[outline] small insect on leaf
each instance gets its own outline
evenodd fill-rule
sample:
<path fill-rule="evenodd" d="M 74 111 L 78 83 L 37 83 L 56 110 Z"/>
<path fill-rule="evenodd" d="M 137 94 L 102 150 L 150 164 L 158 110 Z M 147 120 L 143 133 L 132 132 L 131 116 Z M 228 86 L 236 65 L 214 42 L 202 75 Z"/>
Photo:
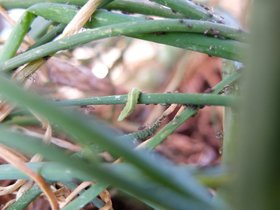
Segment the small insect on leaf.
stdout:
<path fill-rule="evenodd" d="M 139 97 L 141 93 L 141 91 L 136 88 L 133 88 L 128 94 L 128 96 L 126 104 L 119 116 L 118 119 L 118 121 L 122 121 L 123 120 L 127 117 L 134 111 L 135 107 L 138 102 Z"/>

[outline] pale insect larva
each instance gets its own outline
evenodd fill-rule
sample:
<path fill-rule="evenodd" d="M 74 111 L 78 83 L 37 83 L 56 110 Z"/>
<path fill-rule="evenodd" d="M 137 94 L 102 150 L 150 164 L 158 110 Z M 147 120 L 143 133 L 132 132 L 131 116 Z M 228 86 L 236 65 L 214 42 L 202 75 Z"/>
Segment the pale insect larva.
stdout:
<path fill-rule="evenodd" d="M 135 108 L 135 107 L 138 102 L 139 97 L 141 93 L 141 91 L 136 88 L 133 88 L 128 94 L 127 101 L 125 106 L 120 114 L 118 118 L 118 121 L 122 121 L 123 120 L 131 114 Z"/>

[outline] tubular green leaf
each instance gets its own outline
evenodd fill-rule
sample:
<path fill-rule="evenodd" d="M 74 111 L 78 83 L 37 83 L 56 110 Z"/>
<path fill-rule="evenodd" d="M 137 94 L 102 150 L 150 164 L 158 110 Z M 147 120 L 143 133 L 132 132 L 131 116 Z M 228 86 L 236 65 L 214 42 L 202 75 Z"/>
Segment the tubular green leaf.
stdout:
<path fill-rule="evenodd" d="M 111 26 L 106 26 L 95 29 L 91 29 L 72 36 L 51 42 L 21 54 L 1 64 L 0 69 L 3 71 L 8 71 L 27 63 L 47 56 L 61 50 L 70 49 L 80 45 L 88 43 L 88 42 L 114 36 L 127 35 L 148 39 L 147 35 L 142 36 L 133 34 L 142 33 L 154 33 L 159 31 L 163 32 L 186 31 L 186 25 L 181 23 L 176 20 L 170 20 L 133 21 L 128 23 L 122 23 Z M 176 33 L 169 36 L 162 35 L 158 36 L 154 34 L 152 38 L 155 42 L 157 37 L 158 37 L 171 45 L 188 49 L 195 50 L 206 53 L 210 55 L 220 56 L 225 58 L 238 60 L 240 56 L 239 51 L 246 46 L 237 41 L 227 40 L 220 40 L 215 38 L 207 37 L 199 34 L 183 33 Z"/>
<path fill-rule="evenodd" d="M 178 128 L 188 119 L 194 115 L 196 114 L 199 109 L 198 107 L 187 107 L 184 111 L 177 116 L 150 139 L 145 146 L 145 147 L 149 149 L 153 149 L 161 143 L 171 134 Z M 221 91 L 222 91 L 225 86 L 229 85 L 240 77 L 240 72 L 236 72 L 231 75 L 227 77 L 224 79 L 213 88 L 212 94 L 217 94 Z"/>
<path fill-rule="evenodd" d="M 41 194 L 41 190 L 37 185 L 33 185 L 30 189 L 23 193 L 24 194 L 20 197 L 5 210 L 23 210 L 27 208 L 27 206 Z"/>
<path fill-rule="evenodd" d="M 221 18 L 212 13 L 207 7 L 203 7 L 203 6 L 199 4 L 189 0 L 151 0 L 173 9 L 174 12 L 179 12 L 187 17 L 194 19 L 213 20 L 221 20 Z"/>
<path fill-rule="evenodd" d="M 116 134 L 110 128 L 100 121 L 96 119 L 92 120 L 84 116 L 79 115 L 74 112 L 67 112 L 55 106 L 36 96 L 25 93 L 22 89 L 11 84 L 8 80 L 3 77 L 0 77 L 0 92 L 3 97 L 8 100 L 30 109 L 44 117 L 52 123 L 57 125 L 61 130 L 65 131 L 68 135 L 72 136 L 74 141 L 83 145 L 89 146 L 94 143 L 106 149 L 115 155 L 122 157 L 127 161 L 131 163 L 149 177 L 149 179 L 159 184 L 163 185 L 187 198 L 191 194 L 200 195 L 199 199 L 204 203 L 210 205 L 208 196 L 206 195 L 204 190 L 194 183 L 191 184 L 192 188 L 188 187 L 190 183 L 186 183 L 186 179 L 180 176 L 175 178 L 171 169 L 175 167 L 171 163 L 158 164 L 159 160 L 146 151 L 134 151 L 126 144 L 119 141 L 115 141 Z M 2 139 L 3 132 L 1 132 L 1 141 L 12 139 L 10 138 Z M 172 175 L 175 179 L 169 179 Z M 12 140 L 10 144 L 14 144 Z M 32 145 L 31 141 L 28 145 Z M 97 168 L 96 170 L 102 170 Z"/>
<path fill-rule="evenodd" d="M 140 1 L 126 0 L 116 0 L 106 6 L 106 9 L 113 10 L 119 10 L 130 13 L 135 13 L 149 15 L 162 17 L 173 18 L 184 18 L 184 15 L 178 13 L 174 13 L 170 8 L 164 7 L 162 5 L 151 2 Z"/>
<path fill-rule="evenodd" d="M 140 98 L 139 96 L 138 104 L 179 104 L 188 105 L 186 104 L 193 105 L 209 105 L 226 106 L 230 106 L 234 104 L 235 98 L 231 96 L 227 96 L 208 94 L 197 94 L 175 93 L 141 93 Z M 56 104 L 63 106 L 75 106 L 98 105 L 121 104 L 125 104 L 127 99 L 127 95 L 116 95 L 112 96 L 108 96 L 94 97 L 79 99 L 66 100 L 56 101 Z"/>
<path fill-rule="evenodd" d="M 167 17 L 171 18 L 178 17 L 183 17 L 185 16 L 179 13 L 172 12 L 172 10 L 168 8 L 152 2 L 146 2 L 130 0 L 114 0 L 113 2 L 106 6 L 107 9 L 114 10 L 120 10 L 125 12 L 134 13 L 144 14 L 149 15 Z M 1 5 L 7 9 L 20 8 L 27 8 L 33 5 L 40 3 L 47 3 L 45 2 L 54 3 L 62 3 L 60 4 L 66 3 L 72 5 L 81 6 L 85 4 L 87 0 L 50 0 L 46 1 L 42 0 L 24 0 L 26 1 L 18 0 L 0 0 L 0 5 Z M 197 13 L 201 14 L 201 8 L 197 7 L 191 8 L 192 9 L 196 9 L 200 10 L 197 12 L 193 11 L 194 12 L 188 12 L 188 15 L 184 17 L 186 17 L 195 19 L 196 18 L 201 16 L 197 16 Z"/>
<path fill-rule="evenodd" d="M 0 62 L 6 61 L 15 55 L 19 47 L 28 31 L 29 31 L 31 24 L 35 17 L 35 15 L 31 13 L 27 12 L 26 12 L 22 15 L 21 19 L 15 26 L 11 32 L 9 37 L 7 41 L 5 43 L 0 53 Z"/>
<path fill-rule="evenodd" d="M 83 192 L 75 199 L 66 206 L 60 210 L 67 210 L 80 209 L 84 207 L 84 206 L 90 202 L 100 194 L 107 186 L 107 185 L 102 183 L 98 183 L 91 186 L 86 190 Z"/>
<path fill-rule="evenodd" d="M 110 183 L 134 195 L 143 199 L 146 199 L 152 203 L 160 206 L 165 209 L 194 210 L 205 210 L 213 207 L 213 203 L 199 200 L 191 195 L 187 196 L 176 193 L 165 185 L 159 185 L 145 178 L 141 178 L 138 176 L 134 177 L 130 176 L 130 173 L 120 174 L 121 171 L 114 170 L 110 170 L 106 167 L 102 167 L 100 163 L 96 162 L 91 162 L 91 164 L 86 160 L 80 158 L 70 157 L 62 150 L 56 147 L 45 144 L 41 141 L 35 138 L 27 136 L 17 133 L 11 132 L 6 129 L 1 128 L 0 131 L 1 136 L 0 141 L 1 143 L 19 150 L 27 154 L 32 154 L 39 153 L 48 160 L 52 160 L 79 171 L 82 176 L 86 177 L 90 180 L 94 180 L 96 179 Z M 196 185 L 194 180 L 193 180 L 185 174 L 184 181 L 190 181 L 189 187 L 195 187 Z M 192 191 L 198 190 L 201 193 L 197 188 L 192 189 Z M 205 196 L 204 194 L 200 194 L 201 197 Z M 13 142 L 9 140 L 13 138 Z M 137 178 L 137 181 L 134 179 Z"/>
<path fill-rule="evenodd" d="M 221 24 L 214 23 L 209 21 L 201 21 L 185 19 L 177 19 L 178 21 L 177 23 L 173 23 L 178 25 L 180 23 L 186 27 L 184 32 L 199 33 L 210 36 L 223 37 L 223 39 L 229 39 L 245 41 L 247 36 L 247 34 L 239 29 Z M 71 20 L 76 14 L 78 10 L 75 6 L 64 5 L 60 4 L 46 3 L 42 3 L 32 6 L 27 10 L 37 15 L 53 21 L 66 24 L 70 22 Z M 90 22 L 86 26 L 89 28 L 93 28 L 125 22 L 138 21 L 148 21 L 150 17 L 138 17 L 110 12 L 102 10 L 99 10 L 92 18 Z M 165 20 L 171 20 L 166 18 Z"/>

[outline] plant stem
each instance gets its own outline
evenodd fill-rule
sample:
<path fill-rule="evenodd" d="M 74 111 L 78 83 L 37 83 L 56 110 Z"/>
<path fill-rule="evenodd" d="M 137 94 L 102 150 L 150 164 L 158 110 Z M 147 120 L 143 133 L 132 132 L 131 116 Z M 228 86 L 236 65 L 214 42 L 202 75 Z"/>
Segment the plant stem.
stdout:
<path fill-rule="evenodd" d="M 73 181 L 73 179 L 79 179 L 82 181 L 88 181 L 88 178 L 84 176 L 77 170 L 72 169 L 57 163 L 51 162 L 39 162 L 35 163 L 27 163 L 28 167 L 34 171 L 38 173 L 47 180 L 51 182 L 61 182 L 65 183 Z M 211 172 L 210 168 L 210 173 L 206 170 L 201 170 L 201 168 L 196 168 L 192 169 L 191 167 L 187 166 L 179 166 L 193 174 L 200 182 L 205 183 L 208 187 L 208 184 L 211 185 L 210 181 L 219 179 L 221 177 L 225 177 L 227 173 L 225 171 Z M 22 179 L 27 180 L 30 178 L 24 174 L 16 168 L 8 164 L 0 165 L 0 169 L 1 173 L 0 176 L 0 180 L 7 180 Z M 117 164 L 103 164 L 107 168 L 111 168 L 112 170 L 121 171 L 124 173 L 130 174 L 135 177 L 139 176 L 139 171 L 137 174 L 133 167 L 126 163 L 119 163 Z M 225 181 L 224 179 L 220 181 Z"/>
<path fill-rule="evenodd" d="M 103 183 L 98 183 L 89 187 L 88 189 L 81 193 L 80 194 L 77 198 L 70 202 L 68 205 L 61 209 L 62 210 L 67 210 L 80 209 L 84 207 L 84 206 L 90 202 L 100 194 L 104 189 L 108 187 L 108 185 Z"/>
<path fill-rule="evenodd" d="M 23 210 L 27 208 L 27 206 L 41 194 L 41 189 L 36 185 L 34 185 L 28 190 L 20 197 L 5 210 Z"/>
<path fill-rule="evenodd" d="M 175 31 L 185 31 L 187 27 L 183 24 L 178 23 L 178 21 L 174 20 L 152 20 L 150 21 L 141 22 L 137 21 L 133 21 L 128 23 L 123 23 L 112 26 L 106 26 L 95 29 L 88 30 L 75 35 L 51 42 L 21 54 L 5 62 L 0 65 L 0 69 L 3 71 L 8 71 L 18 67 L 26 63 L 42 58 L 46 57 L 58 51 L 67 49 L 71 49 L 75 47 L 92 41 L 97 40 L 104 38 L 109 37 L 124 35 L 131 35 L 139 33 L 152 33 L 160 31 L 162 32 Z M 228 40 L 219 40 L 214 38 L 206 37 L 202 35 L 190 34 L 185 33 L 183 42 L 189 42 L 186 48 L 195 50 L 207 53 L 211 55 L 215 55 L 229 58 L 230 59 L 238 59 L 239 56 L 235 53 L 238 49 L 242 48 L 242 44 L 236 41 Z M 178 39 L 177 35 L 175 39 Z"/>
<path fill-rule="evenodd" d="M 213 13 L 212 14 L 208 8 L 204 7 L 203 6 L 192 1 L 186 0 L 151 0 L 173 9 L 174 12 L 179 12 L 187 17 L 195 19 L 212 20 L 221 21 L 221 18 L 217 16 L 216 17 Z"/>
<path fill-rule="evenodd" d="M 105 6 L 106 9 L 111 10 L 120 10 L 124 12 L 125 13 L 135 13 L 149 15 L 164 17 L 173 18 L 182 18 L 185 16 L 184 15 L 177 13 L 173 13 L 171 9 L 167 8 L 155 3 L 149 2 L 145 2 L 130 0 L 116 0 L 111 3 Z M 47 3 L 43 0 L 32 0 L 34 1 L 26 0 L 25 1 L 19 0 L 0 0 L 0 5 L 2 4 L 6 9 L 21 8 L 27 8 L 42 3 Z M 68 1 L 64 0 L 48 0 L 47 2 L 49 3 L 61 3 L 59 4 L 66 3 L 72 5 L 82 6 L 87 1 L 83 0 L 72 0 Z"/>
<path fill-rule="evenodd" d="M 236 122 L 238 118 L 237 114 L 237 110 L 229 107 L 228 107 L 224 110 L 223 131 L 223 136 L 222 159 L 224 164 L 232 164 L 233 157 L 236 152 L 236 138 L 237 140 L 236 131 Z M 241 70 L 237 63 L 238 62 L 228 61 L 230 60 L 227 60 L 223 61 L 223 77 L 225 77 L 237 71 Z M 230 95 L 237 96 L 238 94 L 239 84 L 235 83 L 225 89 L 224 94 L 226 95 Z"/>
<path fill-rule="evenodd" d="M 31 13 L 27 12 L 26 12 L 22 15 L 21 19 L 12 30 L 8 39 L 1 50 L 0 55 L 0 62 L 3 62 L 9 59 L 15 55 L 27 32 L 29 31 L 31 24 L 35 17 L 35 15 Z"/>
<path fill-rule="evenodd" d="M 131 167 L 128 171 L 128 173 L 123 173 L 123 170 L 110 170 L 109 168 L 98 162 L 92 161 L 89 165 L 89 161 L 84 159 L 72 157 L 65 153 L 65 151 L 43 143 L 38 139 L 9 131 L 4 129 L 0 129 L 1 137 L 0 142 L 14 148 L 19 149 L 24 153 L 30 154 L 33 153 L 39 153 L 49 160 L 55 161 L 60 164 L 55 164 L 60 168 L 63 166 L 67 168 L 74 169 L 78 172 L 79 177 L 85 177 L 86 180 L 92 180 L 105 181 L 109 184 L 113 184 L 118 187 L 143 199 L 146 199 L 151 202 L 160 205 L 162 208 L 184 210 L 202 210 L 212 208 L 215 206 L 210 200 L 206 193 L 198 189 L 194 180 L 190 176 L 186 181 L 186 176 L 181 175 L 185 178 L 184 181 L 192 185 L 187 185 L 192 195 L 188 194 L 188 196 L 176 192 L 166 184 L 159 185 L 154 182 L 135 168 Z M 167 162 L 164 162 L 166 167 L 171 165 Z M 179 175 L 176 175 L 176 181 L 178 181 Z M 13 141 L 9 141 L 12 137 Z M 171 170 L 169 166 L 167 170 Z M 157 193 L 153 193 L 155 189 Z M 166 196 L 170 196 L 168 200 Z M 148 160 L 153 161 L 153 158 Z M 171 169 L 175 170 L 173 166 Z M 68 178 L 69 176 L 69 169 L 68 171 Z M 138 151 L 134 151 L 135 154 Z M 185 183 L 181 187 L 186 185 Z M 161 199 L 165 198 L 165 200 Z"/>
<path fill-rule="evenodd" d="M 155 149 L 155 147 L 162 143 L 164 140 L 178 128 L 188 119 L 197 113 L 198 109 L 190 108 L 185 108 L 185 109 L 182 113 L 177 116 L 170 122 L 165 126 L 149 140 L 147 142 L 145 145 L 145 148 L 151 149 Z"/>
<path fill-rule="evenodd" d="M 215 56 L 231 60 L 240 61 L 241 57 L 240 52 L 247 50 L 247 45 L 237 41 L 229 40 L 220 40 L 215 38 L 207 37 L 201 34 L 185 33 L 168 33 L 164 35 L 150 34 L 144 34 L 138 35 L 133 37 L 162 44 L 164 44 L 172 46 L 189 50 L 201 52 L 209 55 L 210 56 Z"/>
<path fill-rule="evenodd" d="M 233 27 L 207 21 L 200 21 L 196 20 L 184 19 L 180 18 L 172 24 L 178 25 L 182 24 L 185 28 L 184 32 L 198 33 L 214 37 L 226 39 L 230 39 L 243 41 L 247 40 L 247 34 L 238 28 Z M 47 3 L 40 3 L 42 4 L 37 4 L 29 8 L 28 11 L 38 16 L 41 16 L 52 21 L 60 23 L 68 24 L 76 14 L 78 11 L 78 9 L 72 6 L 68 6 L 59 4 Z M 93 28 L 99 27 L 107 25 L 111 25 L 119 23 L 135 21 L 149 21 L 148 17 L 138 17 L 110 12 L 102 10 L 99 10 L 92 18 L 90 22 L 89 22 L 86 27 Z M 171 20 L 166 18 L 166 21 Z M 165 27 L 169 27 L 168 25 Z"/>
<path fill-rule="evenodd" d="M 23 0 L 25 1 L 19 0 L 0 0 L 0 5 L 5 8 L 7 9 L 22 8 L 27 8 L 38 3 L 43 3 L 47 1 L 43 0 Z M 88 1 L 86 0 L 48 0 L 47 2 L 57 3 L 66 4 L 71 4 L 75 5 L 82 6 Z M 105 4 L 113 0 L 108 0 L 101 4 L 102 7 Z"/>
<path fill-rule="evenodd" d="M 11 84 L 11 82 L 3 77 L 0 77 L 0 88 L 1 96 L 10 101 L 30 109 L 44 117 L 52 123 L 56 124 L 61 130 L 66 132 L 77 143 L 84 146 L 90 146 L 95 143 L 105 149 L 131 163 L 152 181 L 168 188 L 180 196 L 178 198 L 183 197 L 187 199 L 193 193 L 187 185 L 186 180 L 179 177 L 175 179 L 170 179 L 171 173 L 170 168 L 172 164 L 164 163 L 164 165 L 158 164 L 158 162 L 149 158 L 151 154 L 146 151 L 135 151 L 128 145 L 122 142 L 116 141 L 116 132 L 97 119 L 78 114 L 72 111 L 68 112 L 52 104 L 47 102 L 41 98 L 27 93 L 20 88 Z M 26 150 L 30 152 L 30 149 L 35 152 L 40 150 L 43 155 L 48 155 L 49 158 L 54 158 L 54 153 L 56 153 L 56 157 L 60 157 L 64 159 L 64 152 L 62 151 L 46 145 L 45 147 L 33 138 L 9 132 L 4 129 L 0 129 L 1 136 L 0 141 L 8 146 L 19 147 L 18 149 L 22 150 L 24 145 Z M 95 167 L 91 169 L 97 174 L 99 178 L 104 179 L 104 174 L 108 172 L 103 169 L 98 161 L 90 159 Z M 209 199 L 204 192 L 205 192 L 198 184 L 197 188 L 201 192 L 199 200 L 201 201 L 209 207 Z M 120 183 L 123 187 L 128 186 L 124 179 L 119 176 L 114 176 L 115 183 L 121 182 Z M 70 159 L 67 155 L 68 160 L 60 160 L 68 163 L 70 160 L 70 165 L 73 164 L 74 159 Z M 86 163 L 82 166 L 79 162 L 82 171 L 88 168 L 88 163 Z M 44 149 L 53 149 L 51 156 Z M 14 141 L 9 141 L 12 137 Z M 32 144 L 32 148 L 28 146 Z M 78 159 L 75 163 L 79 163 Z M 141 193 L 141 196 L 146 196 Z M 17 142 L 14 140 L 18 138 Z"/>
<path fill-rule="evenodd" d="M 2 123 L 2 124 L 7 125 L 19 125 L 23 126 L 34 125 L 39 125 L 40 123 L 37 119 L 32 116 L 28 115 L 30 116 L 26 115 L 28 116 L 16 116 L 10 117 L 12 118 L 7 120 L 3 122 Z"/>
<path fill-rule="evenodd" d="M 210 105 L 225 106 L 229 106 L 233 105 L 236 100 L 234 97 L 208 94 L 196 94 L 174 93 L 141 93 L 141 96 L 139 97 L 138 104 L 167 104 L 200 105 Z M 127 95 L 115 95 L 113 96 L 106 96 L 86 98 L 82 99 L 78 99 L 66 100 L 56 101 L 56 104 L 63 106 L 75 106 L 98 105 L 121 104 L 125 104 L 127 100 Z"/>
<path fill-rule="evenodd" d="M 30 47 L 29 50 L 35 48 L 51 41 L 56 37 L 64 30 L 65 26 L 64 24 L 60 24 L 56 26 L 55 26 L 48 32 L 43 36 L 37 40 L 35 44 Z"/>
<path fill-rule="evenodd" d="M 151 15 L 156 15 L 166 17 L 187 17 L 193 19 L 210 19 L 212 18 L 208 11 L 199 5 L 193 3 L 188 1 L 176 0 L 171 0 L 164 4 L 164 1 L 158 0 L 155 2 L 162 4 L 168 5 L 168 7 L 172 8 L 178 12 L 173 11 L 170 9 L 151 2 L 140 2 L 142 1 L 137 2 L 133 0 L 115 0 L 106 7 L 107 9 L 116 10 L 121 10 L 127 12 L 144 14 Z M 47 1 L 41 0 L 24 0 L 26 1 L 18 0 L 0 0 L 0 4 L 7 9 L 20 8 L 27 8 L 33 5 L 40 3 L 44 3 Z M 60 4 L 66 3 L 72 5 L 83 6 L 86 2 L 86 0 L 48 0 L 49 3 L 62 3 Z M 178 13 L 181 12 L 182 14 Z"/>
<path fill-rule="evenodd" d="M 199 109 L 198 108 L 187 107 L 184 111 L 177 116 L 150 139 L 145 145 L 146 148 L 153 149 L 157 146 L 163 141 L 178 128 L 188 119 L 191 117 L 196 114 Z M 235 81 L 240 77 L 240 73 L 236 72 L 235 73 L 229 76 L 223 80 L 214 87 L 212 91 L 212 94 L 217 94 L 221 91 L 222 91 L 224 87 L 230 84 Z"/>
<path fill-rule="evenodd" d="M 177 13 L 172 12 L 172 10 L 168 8 L 158 4 L 151 2 L 145 2 L 130 0 L 116 0 L 111 3 L 105 7 L 106 9 L 113 10 L 120 10 L 124 12 L 133 13 L 143 14 L 148 15 L 163 17 L 170 18 L 184 18 L 184 15 Z"/>
<path fill-rule="evenodd" d="M 279 165 L 280 153 L 279 129 L 280 111 L 280 98 L 279 91 L 280 85 L 279 81 L 280 73 L 280 59 L 277 55 L 279 51 L 277 43 L 280 35 L 280 25 L 276 26 L 272 23 L 280 18 L 279 7 L 279 1 L 265 1 L 257 0 L 253 3 L 252 18 L 252 36 L 250 42 L 250 50 L 247 56 L 248 65 L 245 72 L 241 95 L 240 105 L 240 113 L 238 113 L 237 130 L 238 138 L 231 141 L 237 140 L 236 145 L 238 148 L 233 160 L 237 164 L 233 167 L 237 177 L 231 188 L 233 193 L 228 196 L 235 201 L 232 209 L 241 210 L 271 210 L 280 209 L 280 200 L 278 199 L 280 194 L 280 169 Z"/>

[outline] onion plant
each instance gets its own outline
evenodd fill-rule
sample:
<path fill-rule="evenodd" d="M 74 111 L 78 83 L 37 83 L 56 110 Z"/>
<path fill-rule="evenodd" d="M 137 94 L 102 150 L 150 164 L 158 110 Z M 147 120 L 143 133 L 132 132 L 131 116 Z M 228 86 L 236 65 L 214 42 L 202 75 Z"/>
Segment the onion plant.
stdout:
<path fill-rule="evenodd" d="M 226 21 L 206 6 L 187 0 L 159 0 L 147 1 L 125 0 L 92 0 L 97 9 L 92 10 L 88 19 L 80 26 L 84 29 L 67 36 L 62 36 L 63 32 L 79 14 L 88 0 L 51 0 L 47 1 L 35 0 L 0 0 L 0 5 L 7 10 L 18 8 L 25 9 L 22 17 L 14 26 L 11 34 L 3 45 L 0 51 L 0 111 L 2 121 L 0 128 L 0 146 L 6 153 L 1 155 L 8 163 L 0 166 L 0 180 L 18 180 L 29 181 L 33 179 L 36 183 L 23 193 L 16 201 L 9 205 L 6 209 L 24 209 L 42 193 L 47 195 L 47 188 L 58 182 L 68 187 L 74 191 L 77 187 L 77 182 L 92 182 L 88 190 L 83 190 L 70 202 L 59 207 L 56 200 L 49 197 L 52 209 L 80 209 L 92 202 L 97 208 L 107 206 L 99 196 L 109 187 L 114 187 L 138 199 L 154 209 L 163 210 L 209 210 L 242 209 L 272 209 L 273 203 L 279 205 L 275 199 L 279 193 L 277 182 L 274 189 L 272 182 L 276 180 L 276 176 L 270 174 L 273 170 L 269 164 L 263 169 L 257 164 L 251 164 L 256 157 L 261 165 L 267 161 L 275 161 L 278 146 L 273 149 L 274 142 L 277 146 L 276 131 L 270 120 L 275 117 L 262 114 L 266 110 L 274 110 L 268 113 L 277 113 L 277 106 L 272 106 L 271 97 L 276 97 L 277 83 L 273 72 L 262 73 L 272 59 L 272 70 L 280 66 L 277 62 L 267 55 L 269 50 L 268 45 L 261 44 L 262 50 L 253 45 L 253 55 L 258 58 L 256 64 L 250 66 L 255 72 L 249 72 L 246 81 L 250 84 L 243 86 L 249 90 L 246 98 L 238 96 L 240 91 L 234 94 L 224 94 L 225 87 L 236 85 L 243 73 L 240 63 L 244 61 L 244 54 L 250 52 L 248 41 L 251 35 Z M 198 94 L 176 93 L 143 93 L 139 90 L 123 95 L 116 95 L 68 100 L 53 101 L 24 87 L 27 79 L 39 69 L 47 60 L 63 50 L 68 50 L 100 40 L 120 36 L 141 39 L 219 57 L 226 60 L 233 67 L 216 86 L 212 87 L 208 93 Z M 240 109 L 245 111 L 245 124 L 233 119 L 232 115 L 225 120 L 225 128 L 224 159 L 223 165 L 219 168 L 205 170 L 194 167 L 176 165 L 156 153 L 154 149 L 179 127 L 205 106 L 225 106 L 228 114 L 238 114 Z M 151 126 L 141 131 L 120 135 L 118 131 L 96 117 L 87 116 L 72 110 L 68 107 L 95 105 L 106 106 L 110 104 L 127 104 L 127 115 L 139 104 L 178 104 L 184 107 L 180 113 L 158 131 L 160 119 Z M 15 121 L 4 119 L 12 114 L 14 108 L 31 111 L 26 119 L 32 123 L 40 121 L 47 124 L 47 129 L 53 127 L 58 132 L 65 135 L 80 148 L 76 152 L 43 141 L 38 137 L 28 135 L 20 130 L 14 128 Z M 11 149 L 30 157 L 38 154 L 43 158 L 38 161 L 27 163 L 13 161 L 13 156 L 8 156 Z M 113 163 L 106 163 L 101 160 L 99 154 L 102 150 L 108 152 L 118 160 Z M 19 53 L 19 48 L 25 41 L 28 33 L 37 34 L 27 49 Z M 39 29 L 30 26 L 39 16 L 48 22 Z M 272 15 L 268 12 L 265 21 L 259 23 L 264 30 L 271 30 L 269 22 Z M 252 145 L 256 144 L 256 151 L 252 151 L 253 156 L 247 155 L 251 147 L 245 142 L 249 139 Z M 239 151 L 244 160 L 244 164 L 234 164 Z M 41 182 L 36 180 L 37 175 L 48 184 L 45 189 Z M 235 141 L 240 129 L 243 142 Z M 260 116 L 264 117 L 265 127 L 260 126 Z M 264 43 L 268 41 L 256 35 L 258 42 Z M 257 169 L 262 170 L 255 178 L 251 179 Z M 215 189 L 214 196 L 209 193 L 209 188 Z M 264 36 L 275 38 L 270 32 Z M 267 101 L 267 106 L 262 106 L 262 100 Z M 267 82 L 260 89 L 263 79 Z M 246 145 L 240 149 L 236 144 Z M 248 82 L 250 74 L 254 80 Z M 28 170 L 36 175 L 32 178 Z M 46 33 L 36 33 L 36 29 Z M 238 107 L 238 101 L 242 101 L 242 105 Z M 257 26 L 254 33 L 260 32 Z M 265 145 L 268 149 L 264 150 L 261 145 Z M 261 140 L 267 136 L 266 143 Z M 269 11 L 267 7 L 260 11 Z M 266 152 L 272 147 L 272 153 Z M 144 141 L 149 140 L 139 145 L 139 141 Z M 251 119 L 253 114 L 257 121 Z M 266 186 L 268 178 L 270 186 Z M 255 200 L 259 207 L 254 206 Z M 247 194 L 251 198 L 246 200 Z"/>

